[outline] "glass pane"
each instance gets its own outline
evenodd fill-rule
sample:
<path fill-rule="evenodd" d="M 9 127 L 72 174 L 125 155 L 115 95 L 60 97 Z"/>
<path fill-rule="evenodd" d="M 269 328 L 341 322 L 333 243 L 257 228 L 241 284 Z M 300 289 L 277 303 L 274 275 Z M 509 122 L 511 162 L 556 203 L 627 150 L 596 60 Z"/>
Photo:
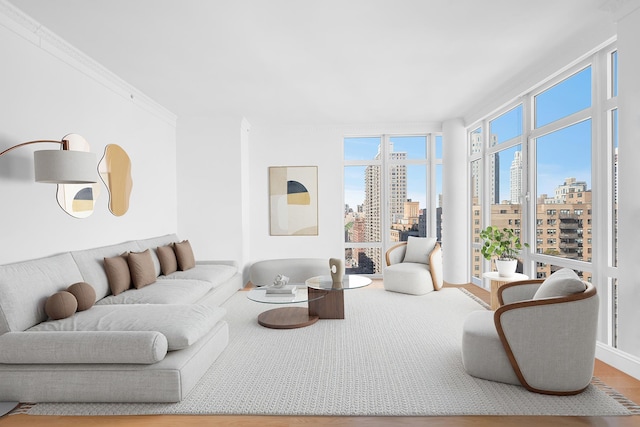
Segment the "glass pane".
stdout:
<path fill-rule="evenodd" d="M 472 248 L 472 277 L 482 279 L 483 269 L 483 257 L 479 248 Z"/>
<path fill-rule="evenodd" d="M 367 248 L 358 247 L 354 248 L 345 248 L 345 274 L 379 274 L 382 270 L 382 265 L 381 248 Z"/>
<path fill-rule="evenodd" d="M 471 180 L 470 186 L 472 199 L 471 204 L 472 211 L 470 216 L 471 220 L 471 240 L 474 244 L 481 245 L 481 240 L 479 236 L 482 229 L 482 212 L 480 192 L 481 188 L 481 160 L 477 160 L 470 163 L 471 170 L 470 174 Z M 482 257 L 479 248 L 472 248 L 472 262 L 471 269 L 473 277 L 482 278 Z"/>
<path fill-rule="evenodd" d="M 522 159 L 521 144 L 508 149 L 500 151 L 491 156 L 490 166 L 491 186 L 491 213 L 490 224 L 502 228 L 514 229 L 516 235 L 520 236 L 521 232 L 521 227 L 522 211 L 520 202 L 520 198 L 523 190 L 522 185 Z"/>
<path fill-rule="evenodd" d="M 612 215 L 613 221 L 613 228 L 612 232 L 613 236 L 613 266 L 618 266 L 618 175 L 618 109 L 611 110 L 612 117 L 611 121 L 612 125 L 611 134 L 612 132 L 613 154 L 613 166 L 612 170 L 613 174 L 612 180 L 613 184 L 613 211 Z"/>
<path fill-rule="evenodd" d="M 344 160 L 371 160 L 375 159 L 379 152 L 379 148 L 381 139 L 380 137 L 354 137 L 350 138 L 344 138 Z"/>
<path fill-rule="evenodd" d="M 619 331 L 618 327 L 619 311 L 618 283 L 618 278 L 609 278 L 611 285 L 611 296 L 612 318 L 612 337 L 611 344 L 613 348 L 618 348 L 618 337 Z M 606 342 L 606 340 L 602 340 L 600 341 Z"/>
<path fill-rule="evenodd" d="M 441 243 L 442 247 L 442 204 L 443 200 L 442 191 L 442 165 L 436 165 L 436 183 L 435 181 L 436 189 L 436 235 L 437 241 Z"/>
<path fill-rule="evenodd" d="M 535 127 L 537 128 L 545 125 L 557 120 L 568 116 L 591 106 L 591 67 L 588 67 L 566 79 L 536 96 L 535 97 Z"/>
<path fill-rule="evenodd" d="M 611 90 L 610 88 L 611 93 L 610 97 L 616 97 L 618 94 L 618 52 L 614 51 L 611 55 Z"/>
<path fill-rule="evenodd" d="M 348 166 L 344 168 L 345 186 L 345 242 L 380 242 L 380 166 Z"/>
<path fill-rule="evenodd" d="M 544 279 L 548 277 L 553 273 L 564 267 L 545 263 L 539 262 L 536 265 L 536 279 Z M 592 279 L 592 273 L 585 271 L 574 270 L 575 272 L 583 281 L 591 283 Z"/>
<path fill-rule="evenodd" d="M 437 135 L 435 138 L 435 153 L 436 159 L 442 159 L 442 137 L 441 135 Z"/>
<path fill-rule="evenodd" d="M 426 237 L 426 165 L 398 165 L 390 167 L 389 186 L 389 217 L 391 219 L 390 242 L 407 241 L 409 236 Z"/>
<path fill-rule="evenodd" d="M 393 152 L 405 153 L 404 158 L 409 159 L 426 159 L 426 136 L 394 136 L 389 138 L 391 143 L 390 151 Z"/>
<path fill-rule="evenodd" d="M 518 105 L 518 106 L 489 122 L 490 144 L 492 146 L 502 143 L 522 135 L 522 105 Z"/>
<path fill-rule="evenodd" d="M 581 260 L 590 262 L 592 256 L 591 199 L 591 120 L 587 120 L 536 139 L 536 178 L 537 198 L 536 221 L 536 252 L 566 258 Z"/>
<path fill-rule="evenodd" d="M 482 149 L 482 128 L 478 128 L 476 129 L 470 133 L 470 153 L 472 154 L 476 153 L 480 153 Z"/>

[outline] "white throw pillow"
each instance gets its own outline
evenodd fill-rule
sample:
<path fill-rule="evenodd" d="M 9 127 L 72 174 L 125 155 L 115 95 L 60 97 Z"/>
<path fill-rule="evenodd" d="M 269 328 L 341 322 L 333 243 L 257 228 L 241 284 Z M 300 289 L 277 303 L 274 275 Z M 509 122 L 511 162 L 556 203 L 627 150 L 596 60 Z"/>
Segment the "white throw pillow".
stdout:
<path fill-rule="evenodd" d="M 533 300 L 537 300 L 545 298 L 558 297 L 563 297 L 582 292 L 586 289 L 586 285 L 584 283 L 574 271 L 568 268 L 562 268 L 549 276 L 540 286 L 534 295 Z"/>
<path fill-rule="evenodd" d="M 410 236 L 408 239 L 407 246 L 403 262 L 407 262 L 429 264 L 429 255 L 433 250 L 436 244 L 436 238 L 423 238 Z"/>

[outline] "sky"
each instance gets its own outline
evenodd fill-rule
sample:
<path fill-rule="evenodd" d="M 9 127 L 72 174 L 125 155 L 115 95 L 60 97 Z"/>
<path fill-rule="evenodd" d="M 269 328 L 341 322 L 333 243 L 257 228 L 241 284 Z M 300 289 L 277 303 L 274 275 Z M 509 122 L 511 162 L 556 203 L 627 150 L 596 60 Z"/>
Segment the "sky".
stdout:
<path fill-rule="evenodd" d="M 587 188 L 591 190 L 591 118 L 537 138 L 535 142 L 536 156 L 532 165 L 536 175 L 536 195 L 544 194 L 553 195 L 557 186 L 563 184 L 566 179 L 571 177 L 587 183 Z M 534 100 L 534 127 L 539 128 L 591 106 L 591 67 L 587 67 L 552 87 L 537 95 Z M 518 137 L 523 141 L 522 135 L 523 111 L 521 104 L 491 121 L 489 125 L 490 133 L 498 145 Z M 368 138 L 344 138 L 344 160 L 369 160 L 375 158 L 381 140 L 379 136 Z M 364 166 L 345 167 L 345 202 L 354 209 L 364 201 Z M 419 201 L 421 209 L 426 207 L 426 169 L 421 166 L 410 166 L 408 170 L 408 198 Z M 523 147 L 520 144 L 498 152 L 500 168 L 500 200 L 510 200 L 510 168 L 516 151 L 520 151 Z M 396 152 L 404 151 L 408 153 L 410 158 L 425 158 L 425 137 L 397 137 L 391 137 Z M 441 193 L 442 181 L 441 177 L 442 167 L 438 166 L 436 172 L 437 195 Z M 617 96 L 617 54 L 613 63 L 614 69 L 613 94 Z M 436 158 L 442 158 L 442 137 L 436 136 Z M 614 134 L 614 147 L 618 145 Z"/>
<path fill-rule="evenodd" d="M 535 161 L 536 182 L 537 195 L 544 194 L 553 195 L 557 186 L 562 184 L 566 178 L 574 177 L 579 181 L 587 181 L 587 189 L 591 189 L 591 120 L 586 120 L 538 138 L 535 143 L 536 154 Z M 536 96 L 534 102 L 535 127 L 538 128 L 591 106 L 591 68 L 588 67 Z M 522 135 L 522 104 L 490 122 L 490 133 L 499 144 Z M 521 150 L 521 145 L 499 152 L 500 162 L 500 201 L 510 199 L 510 169 L 515 151 Z"/>
<path fill-rule="evenodd" d="M 344 160 L 374 160 L 378 152 L 378 147 L 382 140 L 382 137 L 359 137 L 355 138 L 344 138 Z M 366 166 L 347 166 L 345 170 L 345 203 L 354 209 L 364 201 L 365 171 Z M 426 208 L 426 165 L 408 165 L 407 170 L 407 198 L 420 203 L 420 208 Z M 426 136 L 393 136 L 389 138 L 393 144 L 395 152 L 406 152 L 409 159 L 426 159 Z M 440 136 L 435 139 L 436 149 L 436 155 L 441 157 L 442 147 L 442 140 Z M 437 192 L 441 194 L 441 176 L 436 178 Z M 440 167 L 436 172 L 442 171 Z"/>

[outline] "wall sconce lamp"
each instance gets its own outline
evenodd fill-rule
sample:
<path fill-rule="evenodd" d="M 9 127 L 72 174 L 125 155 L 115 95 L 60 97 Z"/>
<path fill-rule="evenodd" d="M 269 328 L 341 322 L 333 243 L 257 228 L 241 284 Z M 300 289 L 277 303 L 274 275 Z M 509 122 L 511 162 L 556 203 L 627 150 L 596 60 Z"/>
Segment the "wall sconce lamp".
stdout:
<path fill-rule="evenodd" d="M 95 154 L 89 152 L 69 150 L 69 141 L 63 139 L 62 141 L 50 140 L 38 140 L 26 142 L 16 145 L 0 152 L 0 157 L 16 148 L 28 145 L 40 143 L 56 143 L 61 145 L 61 150 L 42 150 L 34 152 L 35 182 L 62 184 L 76 184 L 93 183 L 97 182 L 97 171 L 96 167 L 97 161 Z"/>

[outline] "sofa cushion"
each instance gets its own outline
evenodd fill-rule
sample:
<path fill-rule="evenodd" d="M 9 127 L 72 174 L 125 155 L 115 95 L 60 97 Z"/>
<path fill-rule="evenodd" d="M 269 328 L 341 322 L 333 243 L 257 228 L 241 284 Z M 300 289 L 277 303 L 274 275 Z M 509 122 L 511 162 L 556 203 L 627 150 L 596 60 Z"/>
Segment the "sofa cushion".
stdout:
<path fill-rule="evenodd" d="M 173 248 L 173 244 L 169 245 L 157 247 L 156 252 L 158 258 L 160 263 L 161 275 L 167 275 L 177 271 L 177 261 L 175 252 Z"/>
<path fill-rule="evenodd" d="M 159 332 L 151 331 L 140 331 L 90 332 L 81 331 L 67 332 L 12 332 L 0 336 L 0 363 L 7 364 L 145 364 L 155 363 L 163 359 L 167 353 L 168 345 L 166 337 Z"/>
<path fill-rule="evenodd" d="M 185 241 L 174 243 L 174 250 L 176 254 L 178 269 L 182 271 L 185 271 L 195 267 L 195 257 L 191 246 L 188 240 L 183 240 Z"/>
<path fill-rule="evenodd" d="M 138 247 L 137 251 L 143 251 L 147 249 L 154 249 L 159 246 L 163 246 L 171 244 L 179 240 L 176 234 L 168 234 L 166 235 L 160 236 L 136 241 Z M 151 250 L 152 257 L 156 271 L 156 276 L 161 275 L 161 270 L 159 260 L 155 251 L 156 250 Z"/>
<path fill-rule="evenodd" d="M 82 311 L 86 310 L 90 308 L 95 304 L 96 296 L 95 291 L 92 286 L 85 282 L 79 282 L 69 286 L 66 291 L 72 294 L 75 298 L 77 302 L 77 311 Z"/>
<path fill-rule="evenodd" d="M 108 246 L 71 252 L 72 255 L 82 275 L 82 280 L 92 285 L 96 292 L 97 300 L 110 294 L 109 284 L 104 265 L 104 258 L 114 257 L 130 251 L 140 251 L 139 245 L 134 241 L 131 241 Z"/>
<path fill-rule="evenodd" d="M 116 296 L 108 296 L 97 302 L 97 305 L 122 304 L 188 304 L 197 302 L 212 289 L 211 283 L 205 281 L 193 280 L 168 280 L 158 280 L 155 284 L 138 289 L 131 289 Z"/>
<path fill-rule="evenodd" d="M 50 319 L 61 319 L 69 317 L 76 312 L 78 304 L 74 295 L 66 291 L 59 291 L 50 296 L 45 303 L 45 311 Z"/>
<path fill-rule="evenodd" d="M 186 271 L 178 271 L 166 276 L 160 276 L 158 279 L 159 284 L 165 280 L 182 280 L 186 279 L 195 280 L 200 280 L 209 282 L 214 288 L 227 281 L 237 272 L 237 268 L 229 265 L 215 264 L 197 264 L 195 268 L 190 269 Z"/>
<path fill-rule="evenodd" d="M 129 252 L 127 259 L 129 268 L 131 275 L 132 284 L 137 289 L 144 287 L 155 282 L 157 277 L 150 250 L 148 249 L 142 252 Z"/>
<path fill-rule="evenodd" d="M 108 280 L 109 287 L 113 295 L 117 295 L 125 291 L 131 287 L 131 275 L 127 260 L 128 254 L 124 253 L 116 257 L 104 258 L 104 267 Z"/>
<path fill-rule="evenodd" d="M 423 238 L 410 236 L 407 242 L 407 246 L 403 262 L 429 264 L 429 255 L 433 250 L 437 242 L 435 238 Z"/>
<path fill-rule="evenodd" d="M 28 330 L 33 331 L 158 331 L 167 338 L 169 351 L 182 349 L 188 347 L 210 331 L 226 314 L 226 309 L 219 307 L 211 307 L 203 305 L 187 304 L 125 304 L 121 305 L 97 305 L 88 310 L 80 312 L 69 318 L 52 321 L 43 322 Z"/>
<path fill-rule="evenodd" d="M 545 279 L 536 292 L 533 297 L 533 300 L 537 300 L 545 298 L 568 296 L 577 293 L 584 292 L 586 288 L 585 284 L 573 270 L 568 268 L 563 268 L 555 272 Z"/>
<path fill-rule="evenodd" d="M 47 319 L 44 307 L 46 299 L 54 293 L 65 289 L 72 283 L 82 281 L 83 277 L 70 254 L 66 253 L 58 255 L 0 266 L 0 334 L 11 331 L 22 331 Z"/>

